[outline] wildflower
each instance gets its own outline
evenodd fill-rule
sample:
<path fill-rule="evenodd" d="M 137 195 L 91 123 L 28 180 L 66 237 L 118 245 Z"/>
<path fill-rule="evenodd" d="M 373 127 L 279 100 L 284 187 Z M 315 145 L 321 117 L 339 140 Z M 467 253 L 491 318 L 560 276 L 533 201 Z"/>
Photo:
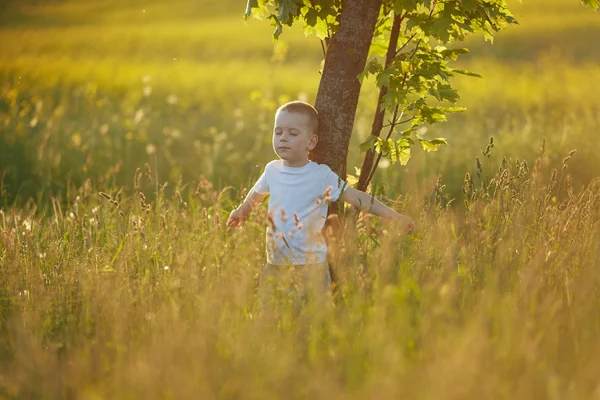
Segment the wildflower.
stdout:
<path fill-rule="evenodd" d="M 152 155 L 155 154 L 156 150 L 156 146 L 150 143 L 146 145 L 146 151 L 148 155 Z"/>

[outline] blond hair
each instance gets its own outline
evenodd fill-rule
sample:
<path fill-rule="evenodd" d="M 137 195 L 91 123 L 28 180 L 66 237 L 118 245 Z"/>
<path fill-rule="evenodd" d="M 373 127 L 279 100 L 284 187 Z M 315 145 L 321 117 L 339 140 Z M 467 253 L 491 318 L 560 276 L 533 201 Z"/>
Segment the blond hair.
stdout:
<path fill-rule="evenodd" d="M 307 116 L 311 125 L 313 130 L 313 134 L 318 135 L 319 127 L 319 116 L 317 110 L 310 104 L 306 102 L 297 100 L 299 101 L 291 101 L 282 105 L 277 109 L 276 114 L 277 115 L 282 111 L 286 111 L 292 113 L 298 113 Z"/>

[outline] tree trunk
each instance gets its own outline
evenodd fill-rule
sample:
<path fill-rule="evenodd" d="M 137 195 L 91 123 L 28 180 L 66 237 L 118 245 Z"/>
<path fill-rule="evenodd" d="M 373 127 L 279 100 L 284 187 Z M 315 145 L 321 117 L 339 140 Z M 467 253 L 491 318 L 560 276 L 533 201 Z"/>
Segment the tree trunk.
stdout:
<path fill-rule="evenodd" d="M 319 163 L 326 164 L 344 180 L 346 179 L 346 162 L 361 86 L 358 75 L 364 70 L 382 0 L 343 0 L 339 29 L 328 43 L 324 66 L 316 99 L 315 106 L 320 116 L 319 144 L 310 155 L 311 160 Z M 336 247 L 331 239 L 339 236 L 341 226 L 337 213 L 336 204 L 331 204 L 329 208 L 330 217 L 326 221 L 327 240 L 331 253 L 336 253 Z M 334 255 L 330 254 L 330 274 L 333 283 L 338 280 L 335 266 L 333 261 Z"/>
<path fill-rule="evenodd" d="M 339 29 L 329 42 L 323 70 L 316 99 L 315 106 L 320 115 L 320 132 L 319 143 L 310 156 L 313 161 L 326 164 L 344 180 L 346 176 L 346 162 L 361 85 L 357 77 L 364 70 L 382 0 L 343 0 Z"/>

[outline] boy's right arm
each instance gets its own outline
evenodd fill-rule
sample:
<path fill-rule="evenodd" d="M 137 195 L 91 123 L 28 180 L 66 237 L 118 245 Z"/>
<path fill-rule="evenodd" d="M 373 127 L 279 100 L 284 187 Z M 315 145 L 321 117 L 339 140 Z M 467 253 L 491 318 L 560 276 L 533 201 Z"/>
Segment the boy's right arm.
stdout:
<path fill-rule="evenodd" d="M 227 227 L 238 227 L 242 226 L 245 222 L 247 218 L 252 211 L 269 193 L 263 193 L 265 194 L 258 193 L 252 189 L 245 199 L 242 204 L 232 211 L 227 222 Z"/>

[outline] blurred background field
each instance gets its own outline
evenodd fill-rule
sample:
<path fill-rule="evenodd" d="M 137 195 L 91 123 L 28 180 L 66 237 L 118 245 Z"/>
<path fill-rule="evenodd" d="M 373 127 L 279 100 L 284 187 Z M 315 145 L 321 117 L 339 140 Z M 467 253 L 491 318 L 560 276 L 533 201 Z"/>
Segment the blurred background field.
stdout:
<path fill-rule="evenodd" d="M 243 20 L 244 2 L 229 0 L 87 0 L 6 0 L 0 3 L 0 398 L 261 398 L 581 399 L 600 398 L 600 313 L 600 180 L 599 130 L 600 124 L 600 16 L 574 0 L 526 0 L 510 4 L 520 25 L 499 34 L 493 45 L 473 37 L 466 44 L 472 52 L 460 61 L 461 66 L 484 75 L 483 79 L 463 77 L 455 82 L 467 111 L 420 132 L 427 137 L 446 137 L 451 145 L 428 155 L 416 149 L 407 167 L 383 165 L 374 178 L 373 190 L 399 211 L 414 216 L 418 229 L 414 235 L 399 240 L 394 226 L 367 216 L 348 218 L 333 256 L 338 279 L 331 307 L 310 303 L 299 316 L 282 300 L 271 314 L 262 310 L 253 293 L 264 261 L 265 208 L 261 208 L 242 231 L 223 228 L 227 215 L 273 157 L 270 135 L 274 109 L 287 99 L 315 100 L 322 54 L 317 38 L 306 38 L 300 28 L 288 29 L 274 48 L 268 21 Z M 369 133 L 377 93 L 367 84 L 362 92 L 348 164 L 350 174 L 361 161 L 358 145 Z M 495 144 L 489 159 L 481 153 L 492 136 Z M 482 171 L 477 171 L 475 157 L 482 159 Z"/>
<path fill-rule="evenodd" d="M 273 158 L 269 136 L 272 110 L 284 100 L 298 98 L 314 101 L 322 53 L 316 37 L 305 37 L 300 28 L 288 29 L 274 48 L 268 21 L 243 20 L 244 5 L 233 1 L 130 1 L 94 0 L 86 1 L 5 1 L 0 18 L 0 73 L 2 77 L 1 107 L 0 166 L 3 171 L 4 205 L 19 197 L 61 192 L 69 181 L 78 185 L 88 178 L 100 183 L 110 175 L 113 183 L 127 185 L 136 168 L 147 162 L 156 163 L 163 179 L 195 180 L 201 173 L 217 183 L 243 186 L 258 175 L 264 162 Z M 511 9 L 521 24 L 499 34 L 492 46 L 479 37 L 466 42 L 471 51 L 460 64 L 483 75 L 484 79 L 462 77 L 455 81 L 468 112 L 450 118 L 450 122 L 430 128 L 427 136 L 448 138 L 451 147 L 425 157 L 419 151 L 406 169 L 393 166 L 376 174 L 375 184 L 387 182 L 392 194 L 416 190 L 415 184 L 444 171 L 444 178 L 455 194 L 465 172 L 474 170 L 474 158 L 490 136 L 494 136 L 503 156 L 533 159 L 545 137 L 552 163 L 560 161 L 573 147 L 581 151 L 571 165 L 576 186 L 590 181 L 600 163 L 594 144 L 599 115 L 600 55 L 597 38 L 600 34 L 600 17 L 574 0 L 512 2 Z M 348 171 L 361 164 L 357 144 L 368 135 L 376 92 L 366 84 L 358 113 Z"/>

